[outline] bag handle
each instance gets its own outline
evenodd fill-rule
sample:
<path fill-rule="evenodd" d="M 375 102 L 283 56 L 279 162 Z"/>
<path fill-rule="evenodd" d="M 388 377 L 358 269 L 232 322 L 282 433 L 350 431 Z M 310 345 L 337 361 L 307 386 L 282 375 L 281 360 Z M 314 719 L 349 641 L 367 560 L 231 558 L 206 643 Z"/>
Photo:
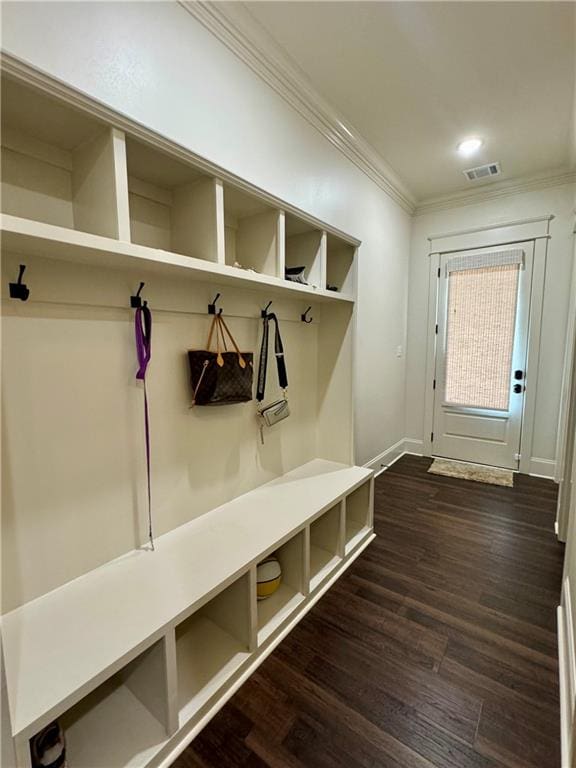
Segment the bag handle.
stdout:
<path fill-rule="evenodd" d="M 219 367 L 224 366 L 224 360 L 221 353 L 220 340 L 221 329 L 220 322 L 220 315 L 216 314 L 213 319 L 210 328 L 206 347 L 207 351 L 211 350 L 212 341 L 215 330 L 216 332 L 216 348 L 217 356 L 216 361 Z"/>
<path fill-rule="evenodd" d="M 143 381 L 144 397 L 144 415 L 146 458 L 147 480 L 148 515 L 149 530 L 148 535 L 152 550 L 154 550 L 154 540 L 152 522 L 151 491 L 151 459 L 149 415 L 146 382 L 146 371 L 151 358 L 152 313 L 145 302 L 142 307 L 137 308 L 135 314 L 135 336 L 136 350 L 139 367 L 135 379 Z"/>
<path fill-rule="evenodd" d="M 211 324 L 207 344 L 207 350 L 210 351 L 213 337 L 215 331 L 216 339 L 217 363 L 221 368 L 224 364 L 224 360 L 221 353 L 221 344 L 225 351 L 227 351 L 226 340 L 226 334 L 238 357 L 238 362 L 241 368 L 246 368 L 246 362 L 240 351 L 238 346 L 230 330 L 224 320 L 220 313 L 214 316 Z"/>
<path fill-rule="evenodd" d="M 238 357 L 238 362 L 241 368 L 246 368 L 246 362 L 241 353 L 233 336 L 223 318 L 221 315 L 218 315 L 220 325 L 222 330 L 226 332 L 231 343 Z M 223 334 L 223 340 L 225 345 L 224 334 Z"/>
<path fill-rule="evenodd" d="M 274 346 L 277 366 L 279 386 L 285 391 L 288 386 L 288 382 L 283 345 L 280 332 L 278 319 L 274 313 L 265 314 L 263 321 L 263 329 L 262 342 L 260 351 L 258 381 L 256 398 L 258 402 L 262 402 L 264 398 L 267 374 L 268 345 L 269 341 L 269 321 L 272 320 L 275 325 L 275 331 Z"/>

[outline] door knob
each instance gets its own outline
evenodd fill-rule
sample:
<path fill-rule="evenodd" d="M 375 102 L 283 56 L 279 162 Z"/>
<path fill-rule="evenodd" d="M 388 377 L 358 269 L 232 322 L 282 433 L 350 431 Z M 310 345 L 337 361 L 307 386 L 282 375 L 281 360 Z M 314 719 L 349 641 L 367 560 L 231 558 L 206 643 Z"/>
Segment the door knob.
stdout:
<path fill-rule="evenodd" d="M 523 390 L 523 388 L 521 384 L 515 384 L 513 388 L 514 393 L 521 393 Z"/>
<path fill-rule="evenodd" d="M 517 369 L 514 373 L 514 379 L 517 380 L 522 380 L 524 375 L 524 373 L 521 369 Z"/>

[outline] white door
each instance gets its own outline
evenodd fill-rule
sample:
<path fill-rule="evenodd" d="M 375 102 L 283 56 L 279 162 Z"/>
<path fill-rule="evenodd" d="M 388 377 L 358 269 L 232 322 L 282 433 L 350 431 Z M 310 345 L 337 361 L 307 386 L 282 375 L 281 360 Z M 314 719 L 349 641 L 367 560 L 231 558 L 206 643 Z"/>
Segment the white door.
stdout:
<path fill-rule="evenodd" d="M 526 360 L 534 243 L 530 241 L 514 245 L 443 254 L 440 260 L 438 295 L 436 362 L 432 454 L 437 456 L 518 470 L 526 374 Z"/>

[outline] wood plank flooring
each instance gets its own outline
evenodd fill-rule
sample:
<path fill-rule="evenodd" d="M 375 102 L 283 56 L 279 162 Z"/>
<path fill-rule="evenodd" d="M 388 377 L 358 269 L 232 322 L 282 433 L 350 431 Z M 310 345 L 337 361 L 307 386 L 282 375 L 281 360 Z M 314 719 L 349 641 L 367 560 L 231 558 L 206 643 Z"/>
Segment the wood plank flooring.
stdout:
<path fill-rule="evenodd" d="M 557 486 L 551 481 L 517 475 L 513 489 L 426 474 L 431 460 L 406 455 L 376 480 L 375 527 L 379 536 L 174 763 L 174 768 L 339 768 L 560 768 L 558 679 L 555 610 L 559 600 L 563 551 L 553 535 Z"/>

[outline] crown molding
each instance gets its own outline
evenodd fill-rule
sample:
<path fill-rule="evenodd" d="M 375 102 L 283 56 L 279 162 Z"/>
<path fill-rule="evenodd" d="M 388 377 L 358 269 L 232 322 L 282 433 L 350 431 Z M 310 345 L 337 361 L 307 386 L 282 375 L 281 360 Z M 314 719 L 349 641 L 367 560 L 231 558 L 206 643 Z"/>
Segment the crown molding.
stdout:
<path fill-rule="evenodd" d="M 416 200 L 396 174 L 373 147 L 356 132 L 348 131 L 345 126 L 348 121 L 326 100 L 316 91 L 304 74 L 254 18 L 242 2 L 207 2 L 192 0 L 179 0 L 179 4 L 247 65 L 340 151 L 405 210 L 411 214 L 415 212 Z"/>
<path fill-rule="evenodd" d="M 521 179 L 504 180 L 500 182 L 490 184 L 472 192 L 466 190 L 458 193 L 425 200 L 417 204 L 414 214 L 417 216 L 464 206 L 477 204 L 487 201 L 527 192 L 576 183 L 576 171 L 572 170 L 562 169 L 557 171 L 543 175 L 532 176 Z"/>

